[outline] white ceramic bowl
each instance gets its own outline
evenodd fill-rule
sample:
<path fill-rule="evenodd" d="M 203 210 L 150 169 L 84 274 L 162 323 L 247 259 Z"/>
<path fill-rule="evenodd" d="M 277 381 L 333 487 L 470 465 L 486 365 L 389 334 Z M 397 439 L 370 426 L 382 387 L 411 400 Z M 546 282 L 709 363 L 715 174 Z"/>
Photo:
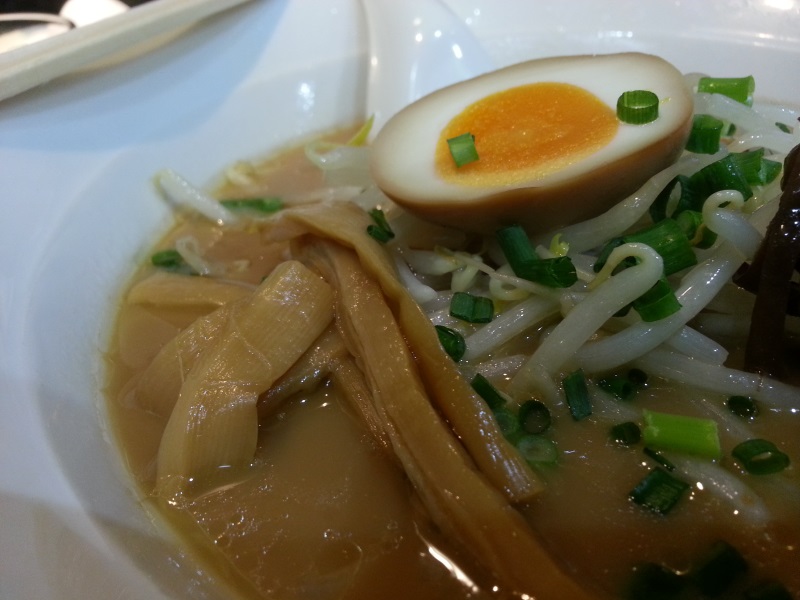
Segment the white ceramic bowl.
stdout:
<path fill-rule="evenodd" d="M 367 74 L 367 38 L 358 0 L 260 0 L 191 30 L 154 51 L 109 68 L 85 72 L 0 104 L 0 497 L 0 599 L 171 598 L 220 598 L 225 596 L 141 508 L 105 426 L 102 358 L 119 290 L 149 244 L 169 225 L 170 213 L 152 189 L 150 178 L 158 169 L 169 166 L 200 185 L 210 183 L 223 167 L 240 158 L 261 156 L 294 138 L 364 117 Z M 800 104 L 800 8 L 795 0 L 717 1 L 642 0 L 533 2 L 522 0 L 446 0 L 457 16 L 473 31 L 498 66 L 545 55 L 636 50 L 660 54 L 684 70 L 728 76 L 754 74 L 760 97 Z"/>

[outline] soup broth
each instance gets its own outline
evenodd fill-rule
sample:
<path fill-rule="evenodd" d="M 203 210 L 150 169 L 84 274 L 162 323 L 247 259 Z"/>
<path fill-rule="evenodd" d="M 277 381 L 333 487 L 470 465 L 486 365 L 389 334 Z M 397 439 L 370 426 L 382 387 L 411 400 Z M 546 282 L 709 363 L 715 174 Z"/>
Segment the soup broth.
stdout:
<path fill-rule="evenodd" d="M 187 301 L 194 292 L 143 292 L 138 286 L 160 272 L 149 262 L 138 270 L 121 302 L 114 341 L 108 354 L 109 406 L 121 450 L 148 505 L 171 522 L 196 555 L 247 598 L 469 598 L 519 597 L 438 526 L 392 452 L 374 434 L 330 375 L 308 382 L 279 402 L 260 401 L 257 446 L 253 460 L 247 465 L 224 465 L 193 479 L 178 497 L 164 497 L 157 492 L 159 447 L 170 415 L 143 404 L 140 385 L 149 365 L 170 340 L 220 305 L 250 293 L 276 266 L 299 251 L 271 230 L 286 223 L 269 218 L 231 229 L 194 215 L 183 215 L 155 250 L 172 248 L 178 239 L 192 238 L 207 265 L 225 265 L 225 292 Z M 690 486 L 670 514 L 656 514 L 631 501 L 629 494 L 656 465 L 640 443 L 625 447 L 609 439 L 609 428 L 622 421 L 639 420 L 642 409 L 706 418 L 725 410 L 726 395 L 651 377 L 635 399 L 623 402 L 593 390 L 593 415 L 577 422 L 564 404 L 550 407 L 553 423 L 544 436 L 557 447 L 557 461 L 536 467 L 544 489 L 514 506 L 563 571 L 599 598 L 624 596 L 638 567 L 649 562 L 681 574 L 693 572 L 707 557 L 717 541 L 725 541 L 747 560 L 748 569 L 724 593 L 737 598 L 763 580 L 777 580 L 796 598 L 800 593 L 800 488 L 796 464 L 773 476 L 746 475 L 729 454 L 745 430 L 748 438 L 772 439 L 792 460 L 800 460 L 797 411 L 762 408 L 758 417 L 719 426 L 724 456 L 713 465 L 747 487 L 744 493 L 721 485 L 717 490 L 690 475 L 683 476 Z M 302 149 L 294 149 L 228 178 L 216 194 L 222 198 L 278 197 L 304 204 L 308 193 L 327 187 L 320 170 L 308 161 Z M 550 320 L 516 337 L 491 356 L 529 354 L 554 321 Z M 488 376 L 499 390 L 506 389 L 514 367 L 506 365 Z M 474 252 L 480 241 L 465 236 L 456 250 Z M 702 597 L 695 587 L 688 586 L 680 598 Z M 169 274 L 193 284 L 196 276 Z M 443 276 L 431 276 L 426 282 L 436 286 Z"/>

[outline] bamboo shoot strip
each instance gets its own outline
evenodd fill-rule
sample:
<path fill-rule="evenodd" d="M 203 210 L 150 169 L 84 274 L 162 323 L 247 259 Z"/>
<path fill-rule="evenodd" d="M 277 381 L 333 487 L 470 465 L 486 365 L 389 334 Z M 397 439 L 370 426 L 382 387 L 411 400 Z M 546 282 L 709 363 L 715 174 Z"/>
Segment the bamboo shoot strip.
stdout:
<path fill-rule="evenodd" d="M 309 347 L 333 319 L 333 293 L 329 285 L 298 261 L 288 261 L 275 269 L 247 302 L 233 306 L 217 340 L 199 357 L 187 376 L 163 434 L 157 458 L 157 491 L 162 497 L 173 498 L 183 492 L 190 480 L 220 466 L 248 464 L 256 449 L 258 422 L 256 403 L 259 395 L 271 387 Z"/>
<path fill-rule="evenodd" d="M 337 290 L 337 322 L 352 353 L 360 357 L 376 410 L 383 422 L 394 452 L 438 527 L 454 538 L 501 582 L 505 591 L 541 597 L 566 597 L 576 600 L 591 598 L 538 540 L 524 519 L 492 485 L 474 467 L 472 460 L 429 401 L 413 355 L 378 283 L 366 273 L 354 251 L 324 240 L 310 247 L 307 255 Z"/>
<path fill-rule="evenodd" d="M 415 357 L 429 396 L 448 421 L 478 467 L 491 482 L 513 502 L 529 500 L 542 489 L 542 484 L 513 446 L 504 439 L 491 412 L 462 376 L 453 361 L 443 350 L 433 327 L 425 314 L 399 281 L 389 257 L 382 247 L 366 234 L 366 225 L 371 221 L 368 215 L 356 205 L 343 203 L 335 206 L 322 204 L 288 209 L 281 213 L 281 226 L 273 230 L 279 233 L 284 226 L 298 236 L 298 224 L 319 236 L 337 241 L 344 246 L 355 250 L 366 271 L 378 281 Z"/>

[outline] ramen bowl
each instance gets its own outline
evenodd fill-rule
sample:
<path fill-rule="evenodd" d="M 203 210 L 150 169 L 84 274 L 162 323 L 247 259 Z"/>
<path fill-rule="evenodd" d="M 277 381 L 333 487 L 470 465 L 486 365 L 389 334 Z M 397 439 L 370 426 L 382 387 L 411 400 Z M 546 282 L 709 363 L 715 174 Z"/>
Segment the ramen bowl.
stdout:
<path fill-rule="evenodd" d="M 168 166 L 202 186 L 211 187 L 224 168 L 238 160 L 264 156 L 296 140 L 365 119 L 368 75 L 368 37 L 359 2 L 351 0 L 303 0 L 265 0 L 241 8 L 196 27 L 158 49 L 110 68 L 84 72 L 0 104 L 0 175 L 3 217 L 0 221 L 0 453 L 0 597 L 64 600 L 89 597 L 160 598 L 226 598 L 229 592 L 149 510 L 131 480 L 108 423 L 104 393 L 107 350 L 120 293 L 150 246 L 170 227 L 172 214 L 151 183 L 154 173 Z M 592 0 L 546 3 L 516 1 L 446 0 L 455 17 L 473 33 L 498 67 L 522 60 L 553 55 L 638 51 L 661 55 L 683 71 L 730 76 L 754 74 L 759 98 L 797 104 L 800 100 L 800 79 L 793 77 L 800 54 L 800 7 L 794 1 L 692 3 L 620 1 L 600 10 Z"/>

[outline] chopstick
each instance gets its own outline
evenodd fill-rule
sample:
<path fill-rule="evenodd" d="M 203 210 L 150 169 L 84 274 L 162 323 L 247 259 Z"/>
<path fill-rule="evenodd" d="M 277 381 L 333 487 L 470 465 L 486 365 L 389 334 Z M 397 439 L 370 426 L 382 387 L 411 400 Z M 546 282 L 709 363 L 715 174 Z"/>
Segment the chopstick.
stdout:
<path fill-rule="evenodd" d="M 0 54 L 0 101 L 8 98 L 74 71 L 156 36 L 170 32 L 251 0 L 156 0 L 94 23 L 88 24 L 29 45 Z"/>

